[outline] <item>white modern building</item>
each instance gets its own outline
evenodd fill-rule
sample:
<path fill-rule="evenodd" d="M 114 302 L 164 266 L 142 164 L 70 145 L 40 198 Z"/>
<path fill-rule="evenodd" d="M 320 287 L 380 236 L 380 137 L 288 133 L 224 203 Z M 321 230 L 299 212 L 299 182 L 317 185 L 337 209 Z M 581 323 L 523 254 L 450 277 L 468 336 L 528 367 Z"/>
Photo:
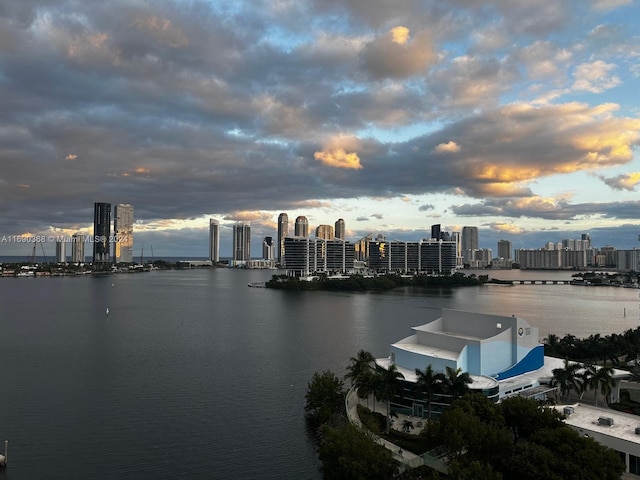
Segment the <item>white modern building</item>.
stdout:
<path fill-rule="evenodd" d="M 219 262 L 220 234 L 220 229 L 219 222 L 214 219 L 210 219 L 209 238 L 209 260 L 213 263 Z"/>
<path fill-rule="evenodd" d="M 73 235 L 71 239 L 71 246 L 72 250 L 71 255 L 71 261 L 74 263 L 81 263 L 85 262 L 85 251 L 84 247 L 85 237 L 82 233 L 78 232 Z"/>
<path fill-rule="evenodd" d="M 509 317 L 443 309 L 442 316 L 426 324 L 412 328 L 413 334 L 391 345 L 389 358 L 375 360 L 382 368 L 389 368 L 392 363 L 404 377 L 406 382 L 413 383 L 417 382 L 416 369 L 423 371 L 430 364 L 435 373 L 444 373 L 447 367 L 469 373 L 473 381 L 470 386 L 471 390 L 483 392 L 488 398 L 497 401 L 508 393 L 501 387 L 500 383 L 511 379 L 509 391 L 531 389 L 541 386 L 538 381 L 527 378 L 522 380 L 523 384 L 512 385 L 514 379 L 538 370 L 544 366 L 544 348 L 538 339 L 538 329 L 530 325 L 524 320 L 515 316 Z M 411 409 L 412 415 L 421 415 L 424 407 L 423 402 L 410 400 L 411 406 L 404 401 L 404 406 Z"/>

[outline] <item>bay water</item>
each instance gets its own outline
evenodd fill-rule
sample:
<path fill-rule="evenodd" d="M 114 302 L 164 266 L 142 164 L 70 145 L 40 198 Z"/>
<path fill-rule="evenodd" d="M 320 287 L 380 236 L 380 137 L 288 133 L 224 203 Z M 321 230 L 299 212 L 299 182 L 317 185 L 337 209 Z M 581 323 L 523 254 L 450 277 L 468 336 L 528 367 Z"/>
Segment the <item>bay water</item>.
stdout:
<path fill-rule="evenodd" d="M 403 288 L 381 293 L 295 292 L 248 287 L 248 283 L 269 280 L 274 271 L 222 269 L 202 269 L 99 276 L 44 278 L 0 278 L 0 441 L 9 440 L 9 463 L 0 478 L 10 480 L 39 479 L 322 479 L 313 436 L 304 419 L 304 393 L 313 373 L 328 370 L 343 375 L 351 357 L 363 348 L 378 357 L 387 357 L 390 344 L 411 334 L 411 327 L 437 318 L 443 308 L 522 317 L 539 330 L 541 339 L 549 334 L 582 336 L 617 333 L 640 325 L 638 289 L 560 285 L 492 285 L 447 289 Z M 517 270 L 490 272 L 493 278 L 569 279 L 570 272 L 521 272 Z"/>

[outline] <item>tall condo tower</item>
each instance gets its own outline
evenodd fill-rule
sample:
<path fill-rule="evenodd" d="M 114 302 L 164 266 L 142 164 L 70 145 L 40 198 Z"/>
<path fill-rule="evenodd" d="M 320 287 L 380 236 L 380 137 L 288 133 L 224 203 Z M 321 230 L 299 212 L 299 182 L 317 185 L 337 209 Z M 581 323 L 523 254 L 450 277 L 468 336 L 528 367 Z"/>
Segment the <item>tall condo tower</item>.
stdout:
<path fill-rule="evenodd" d="M 281 213 L 278 218 L 277 247 L 278 250 L 277 255 L 277 261 L 281 266 L 285 264 L 284 249 L 284 239 L 289 236 L 288 215 L 285 213 Z"/>
<path fill-rule="evenodd" d="M 478 228 L 473 226 L 465 226 L 462 230 L 462 235 L 461 239 L 463 251 L 471 250 L 473 251 L 479 249 L 478 242 Z"/>
<path fill-rule="evenodd" d="M 56 241 L 56 262 L 59 263 L 66 263 L 66 243 L 63 241 Z"/>
<path fill-rule="evenodd" d="M 345 238 L 345 224 L 344 220 L 341 218 L 335 222 L 335 238 L 336 238 L 344 240 Z"/>
<path fill-rule="evenodd" d="M 295 236 L 300 237 L 309 238 L 309 227 L 307 218 L 304 216 L 298 216 L 295 221 Z"/>
<path fill-rule="evenodd" d="M 233 262 L 234 266 L 244 264 L 251 259 L 250 250 L 250 222 L 235 222 L 233 229 Z"/>
<path fill-rule="evenodd" d="M 116 263 L 133 263 L 133 217 L 134 215 L 133 206 L 129 204 L 117 204 L 114 209 L 114 224 L 115 244 L 114 258 Z"/>
<path fill-rule="evenodd" d="M 441 238 L 441 224 L 435 224 L 431 226 L 431 236 L 430 238 L 438 240 L 442 239 Z"/>
<path fill-rule="evenodd" d="M 262 258 L 265 260 L 274 260 L 274 256 L 275 246 L 273 242 L 273 239 L 270 235 L 264 238 L 262 245 Z"/>
<path fill-rule="evenodd" d="M 219 222 L 214 219 L 210 219 L 209 240 L 209 260 L 214 263 L 219 262 L 219 249 L 220 239 Z"/>
<path fill-rule="evenodd" d="M 510 241 L 506 240 L 500 240 L 498 243 L 498 257 L 503 258 L 506 260 L 511 260 L 512 258 L 511 254 L 512 248 L 512 244 Z"/>
<path fill-rule="evenodd" d="M 78 233 L 73 234 L 71 244 L 72 248 L 71 257 L 71 261 L 74 263 L 81 263 L 85 262 L 85 258 L 84 243 L 85 239 L 84 235 L 78 232 Z"/>
<path fill-rule="evenodd" d="M 108 203 L 94 203 L 94 236 L 92 244 L 93 244 L 93 263 L 106 263 L 110 262 L 110 246 L 111 224 L 111 205 Z"/>
<path fill-rule="evenodd" d="M 316 238 L 328 240 L 333 240 L 334 238 L 334 231 L 332 226 L 330 225 L 319 225 L 316 229 L 315 234 Z"/>

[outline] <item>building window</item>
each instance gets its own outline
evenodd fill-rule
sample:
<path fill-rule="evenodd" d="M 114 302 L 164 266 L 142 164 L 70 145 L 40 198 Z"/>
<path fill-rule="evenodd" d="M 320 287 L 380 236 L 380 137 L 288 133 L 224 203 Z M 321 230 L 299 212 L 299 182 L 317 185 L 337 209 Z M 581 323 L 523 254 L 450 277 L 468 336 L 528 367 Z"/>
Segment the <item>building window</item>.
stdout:
<path fill-rule="evenodd" d="M 640 457 L 638 457 L 634 455 L 629 454 L 629 472 L 638 475 L 640 475 Z"/>

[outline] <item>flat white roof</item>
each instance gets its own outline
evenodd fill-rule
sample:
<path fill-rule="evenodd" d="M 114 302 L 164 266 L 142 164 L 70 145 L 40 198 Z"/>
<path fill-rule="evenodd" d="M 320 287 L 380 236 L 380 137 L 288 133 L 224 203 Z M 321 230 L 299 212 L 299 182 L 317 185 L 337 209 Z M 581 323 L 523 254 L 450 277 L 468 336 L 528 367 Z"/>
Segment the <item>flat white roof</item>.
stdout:
<path fill-rule="evenodd" d="M 460 352 L 434 347 L 413 342 L 407 343 L 398 342 L 391 345 L 402 350 L 435 358 L 443 358 L 449 360 L 457 360 Z"/>
<path fill-rule="evenodd" d="M 475 389 L 487 389 L 495 387 L 498 383 L 495 379 L 486 376 L 470 375 L 470 376 L 473 381 L 472 387 Z M 418 380 L 414 370 L 407 369 L 396 364 L 396 367 L 399 372 L 403 374 L 405 381 L 415 382 Z M 390 358 L 377 358 L 376 363 L 382 367 L 388 369 L 391 364 Z"/>
<path fill-rule="evenodd" d="M 635 433 L 635 429 L 640 426 L 640 417 L 638 416 L 617 411 L 606 408 L 600 408 L 593 406 L 580 403 L 575 404 L 559 405 L 553 407 L 561 413 L 564 413 L 564 407 L 573 407 L 573 412 L 563 421 L 568 425 L 586 431 L 595 432 L 602 435 L 613 437 L 625 440 L 635 444 L 640 444 L 640 435 Z M 612 419 L 614 423 L 610 426 L 601 424 L 597 421 L 601 417 L 607 417 Z"/>

